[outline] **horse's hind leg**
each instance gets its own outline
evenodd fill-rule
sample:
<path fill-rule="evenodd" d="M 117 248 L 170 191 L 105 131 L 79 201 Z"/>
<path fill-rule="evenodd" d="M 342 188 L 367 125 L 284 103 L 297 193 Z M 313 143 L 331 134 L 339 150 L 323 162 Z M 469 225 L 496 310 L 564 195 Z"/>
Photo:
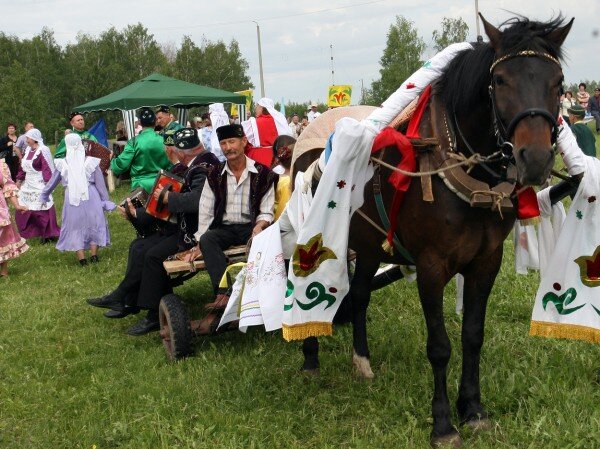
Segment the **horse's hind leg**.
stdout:
<path fill-rule="evenodd" d="M 502 245 L 498 250 L 483 263 L 477 259 L 470 265 L 474 269 L 465 271 L 464 298 L 464 312 L 462 326 L 462 341 L 463 355 L 461 380 L 457 402 L 457 410 L 462 423 L 478 429 L 487 429 L 490 425 L 487 413 L 481 403 L 480 382 L 480 355 L 484 337 L 484 327 L 487 302 L 501 263 L 502 255 Z"/>
<path fill-rule="evenodd" d="M 371 282 L 378 268 L 379 264 L 377 260 L 361 258 L 359 255 L 356 262 L 356 266 L 350 289 L 352 308 L 353 334 L 353 363 L 358 373 L 363 377 L 369 379 L 374 377 L 369 360 L 370 356 L 367 339 L 366 320 L 367 309 L 370 301 L 371 293 Z"/>
<path fill-rule="evenodd" d="M 319 361 L 318 356 L 319 348 L 318 337 L 309 337 L 309 338 L 304 339 L 302 349 L 304 357 L 304 362 L 302 367 L 302 371 L 307 374 L 313 374 L 315 375 L 319 373 Z"/>
<path fill-rule="evenodd" d="M 427 355 L 432 367 L 434 382 L 434 392 L 432 402 L 433 427 L 431 437 L 431 443 L 435 446 L 439 445 L 458 446 L 461 441 L 457 429 L 452 425 L 450 407 L 447 392 L 447 367 L 451 354 L 451 345 L 445 328 L 443 308 L 443 291 L 449 277 L 443 268 L 442 263 L 434 260 L 429 260 L 424 263 L 419 263 L 417 267 L 418 274 L 417 281 L 421 303 L 424 313 L 428 333 L 427 340 Z"/>

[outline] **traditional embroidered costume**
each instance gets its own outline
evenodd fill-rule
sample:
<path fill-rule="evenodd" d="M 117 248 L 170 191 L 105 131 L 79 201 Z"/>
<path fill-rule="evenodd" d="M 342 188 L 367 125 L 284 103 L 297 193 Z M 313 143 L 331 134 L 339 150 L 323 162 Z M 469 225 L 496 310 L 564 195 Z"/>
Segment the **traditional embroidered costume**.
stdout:
<path fill-rule="evenodd" d="M 7 202 L 7 198 L 16 197 L 18 190 L 16 185 L 12 180 L 9 168 L 2 158 L 0 160 L 0 253 L 0 264 L 13 259 L 28 250 L 28 246 L 25 240 L 20 236 L 15 224 L 11 221 L 10 211 Z"/>
<path fill-rule="evenodd" d="M 41 193 L 39 200 L 43 203 L 49 201 L 51 192 L 58 186 L 60 181 L 65 188 L 65 197 L 62 214 L 62 227 L 56 248 L 61 251 L 76 251 L 90 249 L 91 244 L 101 247 L 110 245 L 110 238 L 108 224 L 103 212 L 113 210 L 116 206 L 110 201 L 103 176 L 99 167 L 100 159 L 92 157 L 86 157 L 80 136 L 74 133 L 66 136 L 66 159 L 56 159 L 56 169 L 50 180 Z"/>
<path fill-rule="evenodd" d="M 247 156 L 256 161 L 267 166 L 271 165 L 273 156 L 272 151 L 272 146 L 276 138 L 281 135 L 287 135 L 292 136 L 293 133 L 284 115 L 275 109 L 273 100 L 266 98 L 262 98 L 256 103 L 268 111 L 269 114 L 263 114 L 256 117 L 252 117 L 248 120 L 242 123 L 244 130 L 250 144 L 246 151 Z"/>
<path fill-rule="evenodd" d="M 52 195 L 48 197 L 46 202 L 40 201 L 40 196 L 46 184 L 50 179 L 55 168 L 50 151 L 44 144 L 41 134 L 36 128 L 28 130 L 25 136 L 37 142 L 37 148 L 27 147 L 24 153 L 16 180 L 22 182 L 18 195 L 19 203 L 27 207 L 28 211 L 16 215 L 16 223 L 22 237 L 27 239 L 37 237 L 44 239 L 59 237 L 60 229 L 58 225 Z"/>

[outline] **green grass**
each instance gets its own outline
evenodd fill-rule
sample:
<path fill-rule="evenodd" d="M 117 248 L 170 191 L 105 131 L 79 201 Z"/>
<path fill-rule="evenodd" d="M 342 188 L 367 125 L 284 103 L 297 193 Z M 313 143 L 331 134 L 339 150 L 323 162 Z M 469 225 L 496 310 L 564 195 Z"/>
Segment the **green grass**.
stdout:
<path fill-rule="evenodd" d="M 432 385 L 431 371 L 425 353 L 426 332 L 415 285 L 401 281 L 374 294 L 369 311 L 369 335 L 375 379 L 369 383 L 355 377 L 351 367 L 351 328 L 338 328 L 333 337 L 321 340 L 321 376 L 309 380 L 298 373 L 302 358 L 299 343 L 284 343 L 279 332 L 267 334 L 254 328 L 246 335 L 236 332 L 197 341 L 195 357 L 169 365 L 157 334 L 135 338 L 123 333 L 138 317 L 110 321 L 102 317 L 102 311 L 86 305 L 85 299 L 109 292 L 121 280 L 133 229 L 116 214 L 109 215 L 113 246 L 100 252 L 101 264 L 83 268 L 76 263 L 74 255 L 32 242 L 30 251 L 9 265 L 11 278 L 0 280 L 0 448 L 241 448 L 397 448 L 428 447 Z M 514 271 L 511 243 L 508 239 L 503 267 L 490 299 L 481 369 L 483 399 L 493 417 L 494 429 L 478 436 L 462 430 L 465 448 L 600 448 L 600 347 L 581 342 L 532 338 L 527 333 L 539 275 L 517 276 Z M 456 400 L 460 367 L 460 317 L 454 313 L 454 285 L 446 290 L 447 327 L 454 349 L 447 380 L 452 403 Z M 176 290 L 192 307 L 208 300 L 209 280 L 203 273 Z M 127 193 L 124 186 L 112 196 L 117 201 Z M 55 195 L 60 210 L 62 192 Z"/>

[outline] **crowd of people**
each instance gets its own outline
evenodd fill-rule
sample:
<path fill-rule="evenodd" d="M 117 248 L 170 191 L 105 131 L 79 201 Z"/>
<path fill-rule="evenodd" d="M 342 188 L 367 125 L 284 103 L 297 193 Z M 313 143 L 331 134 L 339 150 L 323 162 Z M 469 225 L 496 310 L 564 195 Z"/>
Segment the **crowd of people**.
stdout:
<path fill-rule="evenodd" d="M 202 252 L 215 293 L 226 266 L 225 250 L 232 245 L 243 244 L 267 227 L 282 210 L 289 196 L 289 174 L 294 137 L 286 118 L 274 108 L 272 100 L 263 97 L 257 104 L 254 117 L 241 124 L 232 124 L 221 103 L 211 105 L 209 111 L 191 126 L 184 127 L 176 121 L 166 105 L 157 109 L 143 108 L 138 113 L 139 128 L 120 153 L 111 155 L 110 168 L 115 175 L 130 173 L 132 193 L 143 190 L 169 212 L 168 220 L 160 219 L 129 198 L 118 206 L 110 201 L 99 158 L 86 155 L 83 141 L 97 139 L 86 130 L 84 116 L 75 112 L 68 118 L 71 127 L 59 144 L 53 158 L 39 131 L 30 123 L 24 137 L 25 145 L 1 160 L 0 184 L 4 193 L 0 207 L 0 256 L 2 276 L 8 275 L 7 262 L 28 250 L 26 239 L 38 237 L 44 242 L 55 239 L 58 251 L 73 251 L 80 265 L 100 262 L 98 249 L 110 245 L 110 232 L 104 212 L 115 210 L 134 225 L 136 236 L 130 244 L 127 266 L 122 280 L 110 294 L 88 301 L 92 305 L 109 309 L 104 315 L 109 318 L 121 318 L 146 309 L 146 315 L 128 331 L 132 335 L 141 335 L 158 329 L 158 305 L 163 296 L 172 291 L 173 284 L 162 265 L 167 258 L 182 253 L 195 258 Z M 182 190 L 167 190 L 154 184 L 158 175 L 165 172 L 182 180 Z M 61 227 L 58 226 L 52 193 L 60 183 L 64 188 Z M 16 127 L 10 125 L 6 138 L 17 148 Z M 15 220 L 11 219 L 7 201 L 15 207 Z"/>
<path fill-rule="evenodd" d="M 73 251 L 80 265 L 99 262 L 98 248 L 110 245 L 110 234 L 105 212 L 115 210 L 134 225 L 136 235 L 129 247 L 127 266 L 121 283 L 109 294 L 89 300 L 90 305 L 109 309 L 104 315 L 109 318 L 120 318 L 146 310 L 146 315 L 128 331 L 132 335 L 142 335 L 159 329 L 158 308 L 161 297 L 171 292 L 174 285 L 163 267 L 165 259 L 176 256 L 188 261 L 203 255 L 214 293 L 219 294 L 219 285 L 227 264 L 224 250 L 234 245 L 244 244 L 279 217 L 291 193 L 290 170 L 292 151 L 296 140 L 307 126 L 320 115 L 314 103 L 301 120 L 297 113 L 288 118 L 276 110 L 271 99 L 265 98 L 258 101 L 253 115 L 240 124 L 226 113 L 222 104 L 211 104 L 207 113 L 195 118 L 185 127 L 178 123 L 167 106 L 140 109 L 136 121 L 135 136 L 127 141 L 122 151 L 111 159 L 110 168 L 115 175 L 128 173 L 131 178 L 131 189 L 144 191 L 170 212 L 170 220 L 160 220 L 129 198 L 119 206 L 110 201 L 98 158 L 86 156 L 83 141 L 97 139 L 86 130 L 84 117 L 77 112 L 69 116 L 70 127 L 52 155 L 39 130 L 31 122 L 25 123 L 25 133 L 17 137 L 15 125 L 9 124 L 6 135 L 0 141 L 0 186 L 4 194 L 0 203 L 0 276 L 8 275 L 7 262 L 28 250 L 26 239 L 39 237 L 42 243 L 55 240 L 58 251 Z M 568 91 L 561 99 L 561 113 L 571 126 L 580 146 L 586 154 L 596 156 L 595 137 L 582 122 L 588 114 L 596 119 L 596 128 L 600 131 L 599 88 L 592 97 L 584 94 L 586 86 L 582 83 L 576 98 Z M 177 192 L 154 187 L 157 177 L 164 170 L 183 179 L 183 188 Z M 60 183 L 65 187 L 61 224 L 59 228 L 52 193 Z M 122 124 L 117 130 L 118 138 L 126 140 L 126 132 Z M 14 222 L 10 216 L 7 199 L 16 209 Z"/>

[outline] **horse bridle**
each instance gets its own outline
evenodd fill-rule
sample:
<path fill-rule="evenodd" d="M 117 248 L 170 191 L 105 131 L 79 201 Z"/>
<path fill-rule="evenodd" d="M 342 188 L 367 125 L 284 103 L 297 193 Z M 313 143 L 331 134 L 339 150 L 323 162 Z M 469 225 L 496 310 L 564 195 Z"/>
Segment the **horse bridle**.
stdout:
<path fill-rule="evenodd" d="M 527 117 L 541 116 L 549 122 L 552 127 L 552 136 L 551 141 L 553 145 L 556 141 L 558 133 L 558 124 L 556 118 L 559 109 L 558 98 L 556 112 L 554 115 L 545 109 L 535 108 L 530 108 L 520 112 L 514 117 L 506 128 L 500 118 L 495 99 L 495 93 L 492 76 L 489 87 L 489 92 L 493 110 L 493 117 L 495 132 L 498 139 L 498 145 L 506 157 L 512 157 L 512 152 L 513 146 L 510 142 L 516 128 L 520 121 Z M 493 75 L 494 70 L 497 65 L 509 59 L 517 57 L 538 57 L 543 58 L 555 63 L 562 69 L 561 65 L 558 59 L 547 53 L 530 50 L 527 50 L 505 55 L 495 60 L 490 68 L 490 75 Z"/>

